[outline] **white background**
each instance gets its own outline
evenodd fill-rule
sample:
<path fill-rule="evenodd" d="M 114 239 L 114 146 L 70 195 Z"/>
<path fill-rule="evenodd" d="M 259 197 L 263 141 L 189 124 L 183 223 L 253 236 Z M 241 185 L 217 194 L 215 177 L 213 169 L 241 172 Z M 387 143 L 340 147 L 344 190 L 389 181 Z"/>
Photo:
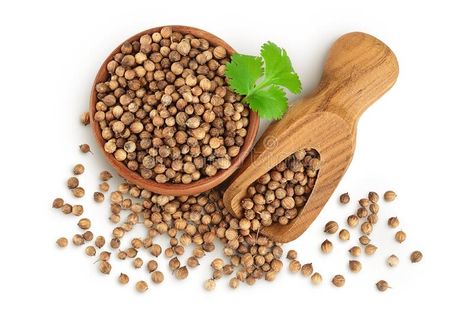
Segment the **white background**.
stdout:
<path fill-rule="evenodd" d="M 0 3 L 1 154 L 0 158 L 1 214 L 0 305 L 4 314 L 46 313 L 51 314 L 149 314 L 175 311 L 186 314 L 227 314 L 316 313 L 409 314 L 434 312 L 471 313 L 471 282 L 473 278 L 471 263 L 472 191 L 472 81 L 473 59 L 472 38 L 473 20 L 466 1 L 215 1 L 23 1 L 14 0 Z M 328 219 L 341 221 L 356 208 L 354 203 L 342 208 L 334 195 L 318 219 L 300 239 L 284 248 L 297 248 L 302 262 L 312 262 L 325 278 L 321 287 L 314 287 L 302 276 L 288 274 L 286 267 L 273 284 L 261 280 L 253 287 L 242 286 L 234 292 L 227 288 L 227 280 L 221 280 L 213 293 L 203 291 L 202 283 L 210 274 L 210 256 L 182 283 L 170 277 L 165 259 L 160 258 L 160 269 L 165 271 L 166 280 L 161 286 L 152 286 L 146 294 L 137 294 L 131 284 L 121 288 L 116 281 L 117 273 L 131 269 L 128 263 L 115 263 L 110 277 L 99 274 L 92 260 L 85 256 L 82 248 L 56 249 L 56 237 L 77 233 L 76 218 L 65 216 L 50 208 L 51 200 L 58 195 L 72 200 L 64 186 L 73 164 L 83 162 L 88 170 L 81 180 L 89 193 L 84 201 L 87 215 L 93 219 L 93 231 L 109 236 L 108 207 L 92 205 L 90 195 L 98 183 L 97 173 L 107 167 L 94 143 L 95 155 L 79 155 L 78 143 L 93 143 L 90 130 L 79 125 L 78 117 L 87 107 L 91 83 L 101 62 L 122 40 L 144 29 L 167 24 L 180 24 L 198 27 L 220 36 L 240 52 L 257 55 L 261 43 L 270 40 L 286 48 L 303 83 L 303 94 L 308 94 L 317 84 L 328 48 L 335 39 L 348 31 L 362 31 L 371 33 L 387 43 L 398 56 L 400 75 L 395 87 L 365 113 L 359 123 L 356 153 L 350 168 L 337 189 L 337 195 L 348 190 L 355 199 L 372 190 L 395 189 L 399 196 L 397 202 L 383 206 L 372 240 L 381 249 L 371 258 L 362 257 L 364 268 L 360 274 L 350 274 L 347 269 L 349 244 L 342 244 L 334 238 L 335 252 L 324 257 L 318 249 L 325 236 L 320 230 Z M 393 231 L 385 227 L 385 219 L 397 214 L 408 238 L 402 246 L 393 241 Z M 346 286 L 337 290 L 328 279 L 336 273 L 346 274 Z M 383 261 L 392 252 L 402 259 L 398 269 L 388 269 Z M 424 252 L 424 260 L 418 265 L 409 264 L 408 255 L 415 248 Z M 374 283 L 380 279 L 388 279 L 393 289 L 381 294 L 375 290 Z M 130 272 L 132 280 L 147 279 L 145 271 Z M 357 233 L 353 233 L 350 245 L 356 243 Z"/>

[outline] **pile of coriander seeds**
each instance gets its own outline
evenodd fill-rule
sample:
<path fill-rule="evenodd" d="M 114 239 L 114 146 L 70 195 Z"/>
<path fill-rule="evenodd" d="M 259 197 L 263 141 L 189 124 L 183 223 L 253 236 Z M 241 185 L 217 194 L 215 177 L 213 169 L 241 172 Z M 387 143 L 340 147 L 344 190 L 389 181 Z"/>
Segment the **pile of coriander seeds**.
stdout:
<path fill-rule="evenodd" d="M 241 200 L 241 205 L 244 210 L 244 217 L 250 220 L 257 218 L 261 225 L 266 226 L 276 223 L 283 225 L 287 224 L 298 215 L 298 211 L 303 208 L 314 187 L 318 170 L 320 159 L 318 152 L 313 149 L 302 149 L 292 154 L 278 164 L 268 172 L 263 175 L 251 185 L 247 188 L 247 197 Z"/>
<path fill-rule="evenodd" d="M 158 32 L 143 35 L 136 41 L 123 43 L 119 51 L 107 65 L 108 76 L 107 80 L 96 85 L 97 99 L 93 120 L 99 124 L 104 142 L 104 150 L 145 179 L 153 179 L 159 183 L 180 183 L 187 184 L 205 177 L 214 176 L 219 171 L 230 167 L 232 158 L 238 155 L 246 137 L 250 112 L 248 106 L 240 102 L 241 97 L 229 90 L 225 76 L 225 65 L 229 60 L 226 49 L 221 46 L 212 46 L 207 40 L 178 32 L 169 27 L 164 27 Z"/>

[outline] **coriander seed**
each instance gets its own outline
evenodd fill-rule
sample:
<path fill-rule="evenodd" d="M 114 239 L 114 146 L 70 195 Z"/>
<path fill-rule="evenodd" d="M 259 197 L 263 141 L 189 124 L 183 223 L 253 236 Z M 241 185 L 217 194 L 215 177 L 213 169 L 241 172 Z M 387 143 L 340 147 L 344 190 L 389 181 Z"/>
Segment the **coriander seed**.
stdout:
<path fill-rule="evenodd" d="M 354 247 L 350 248 L 349 252 L 352 256 L 356 257 L 360 256 L 361 252 L 361 248 L 358 246 L 352 246 Z"/>
<path fill-rule="evenodd" d="M 400 243 L 403 243 L 406 239 L 406 233 L 402 231 L 397 231 L 399 232 L 396 232 L 395 236 L 395 240 Z"/>
<path fill-rule="evenodd" d="M 337 232 L 338 228 L 338 224 L 334 221 L 330 221 L 326 223 L 324 230 L 325 233 L 333 234 Z"/>
<path fill-rule="evenodd" d="M 138 269 L 142 267 L 143 263 L 143 260 L 140 258 L 138 257 L 133 260 L 133 264 L 134 268 Z"/>
<path fill-rule="evenodd" d="M 110 259 L 111 253 L 107 251 L 102 251 L 99 255 L 99 260 L 102 261 L 108 261 Z"/>
<path fill-rule="evenodd" d="M 124 285 L 128 283 L 129 282 L 129 278 L 128 275 L 124 274 L 125 273 L 120 273 L 120 274 L 118 278 L 119 283 Z"/>
<path fill-rule="evenodd" d="M 289 250 L 287 253 L 287 259 L 292 260 L 297 259 L 297 252 L 294 250 Z"/>
<path fill-rule="evenodd" d="M 340 203 L 345 204 L 349 203 L 350 199 L 349 194 L 347 193 L 342 193 L 344 194 L 340 195 L 340 199 L 339 197 Z"/>
<path fill-rule="evenodd" d="M 89 112 L 83 112 L 80 117 L 80 119 L 81 123 L 85 126 L 89 125 L 90 121 L 90 116 Z"/>
<path fill-rule="evenodd" d="M 373 203 L 369 205 L 369 211 L 370 209 L 371 213 L 376 214 L 379 212 L 379 208 L 380 209 L 378 204 L 377 203 Z"/>
<path fill-rule="evenodd" d="M 102 273 L 107 275 L 110 274 L 112 268 L 111 264 L 107 261 L 105 261 L 101 260 L 99 266 L 99 271 Z"/>
<path fill-rule="evenodd" d="M 295 260 L 291 260 L 291 262 L 289 264 L 289 269 L 292 273 L 296 273 L 300 271 L 301 269 L 301 263 L 297 260 L 293 259 Z"/>
<path fill-rule="evenodd" d="M 91 231 L 87 231 L 83 233 L 82 236 L 84 239 L 84 240 L 88 242 L 92 240 L 94 236 L 92 232 Z"/>
<path fill-rule="evenodd" d="M 90 146 L 87 144 L 81 144 L 79 147 L 81 152 L 83 153 L 87 153 L 91 152 L 90 150 Z"/>
<path fill-rule="evenodd" d="M 197 260 L 199 259 L 194 256 L 190 256 L 187 260 L 187 266 L 191 268 L 194 268 L 200 265 L 199 261 Z"/>
<path fill-rule="evenodd" d="M 359 240 L 360 244 L 364 245 L 368 245 L 370 242 L 371 241 L 369 237 L 365 235 L 361 235 L 363 236 L 359 237 Z"/>
<path fill-rule="evenodd" d="M 399 263 L 399 258 L 395 255 L 390 255 L 387 259 L 387 263 L 390 267 L 394 267 L 398 265 Z"/>
<path fill-rule="evenodd" d="M 368 255 L 372 255 L 376 252 L 377 248 L 375 245 L 369 244 L 365 246 L 365 254 Z"/>
<path fill-rule="evenodd" d="M 108 171 L 102 171 L 99 176 L 100 180 L 103 180 L 101 181 L 105 182 L 112 178 L 113 177 L 111 173 Z"/>
<path fill-rule="evenodd" d="M 362 269 L 362 263 L 356 260 L 350 260 L 349 263 L 349 269 L 353 272 L 357 273 L 358 272 Z"/>
<path fill-rule="evenodd" d="M 188 270 L 186 266 L 181 266 L 183 267 L 180 267 L 176 270 L 175 275 L 176 279 L 181 280 L 186 279 L 188 275 Z"/>
<path fill-rule="evenodd" d="M 377 289 L 382 292 L 386 291 L 387 289 L 391 288 L 388 283 L 384 280 L 381 280 L 376 283 L 376 285 Z"/>
<path fill-rule="evenodd" d="M 363 207 L 363 208 L 367 208 L 369 205 L 370 204 L 368 199 L 367 198 L 363 198 L 359 200 L 359 205 Z"/>
<path fill-rule="evenodd" d="M 415 251 L 411 253 L 410 258 L 410 259 L 412 263 L 417 263 L 421 261 L 423 257 L 423 254 L 419 251 Z"/>
<path fill-rule="evenodd" d="M 137 282 L 136 281 L 135 288 L 138 292 L 143 293 L 148 290 L 148 285 L 145 281 L 141 280 Z"/>
<path fill-rule="evenodd" d="M 215 280 L 211 279 L 209 279 L 204 282 L 204 286 L 205 290 L 210 291 L 214 290 L 216 286 L 216 284 Z"/>
<path fill-rule="evenodd" d="M 371 213 L 367 218 L 367 222 L 368 222 L 372 225 L 376 224 L 378 222 L 378 218 L 377 214 Z"/>
<path fill-rule="evenodd" d="M 306 277 L 310 276 L 313 272 L 313 268 L 312 263 L 309 263 L 302 265 L 301 270 L 302 275 L 305 277 Z"/>
<path fill-rule="evenodd" d="M 350 227 L 354 227 L 358 224 L 359 218 L 358 220 L 358 216 L 354 215 L 350 215 L 347 219 L 347 223 Z"/>
<path fill-rule="evenodd" d="M 321 249 L 323 253 L 329 253 L 331 252 L 333 248 L 333 244 L 327 239 L 321 244 Z"/>
<path fill-rule="evenodd" d="M 340 240 L 345 241 L 349 240 L 350 238 L 350 234 L 348 230 L 344 229 L 342 229 L 341 231 L 340 229 L 339 236 Z"/>
<path fill-rule="evenodd" d="M 394 201 L 397 196 L 395 192 L 393 191 L 386 191 L 384 194 L 384 200 L 388 202 Z"/>
<path fill-rule="evenodd" d="M 73 189 L 78 187 L 79 185 L 79 179 L 78 181 L 77 177 L 70 177 L 67 181 L 67 186 L 69 189 Z"/>
<path fill-rule="evenodd" d="M 180 267 L 180 262 L 178 258 L 176 257 L 172 258 L 169 262 L 169 266 L 171 270 L 172 271 L 174 272 L 176 270 Z"/>
<path fill-rule="evenodd" d="M 369 192 L 368 197 L 369 201 L 373 203 L 374 204 L 376 204 L 379 200 L 379 195 L 375 192 Z"/>
<path fill-rule="evenodd" d="M 91 223 L 90 219 L 86 218 L 83 218 L 79 220 L 77 224 L 81 229 L 86 230 L 90 228 L 91 227 Z"/>
<path fill-rule="evenodd" d="M 212 261 L 211 266 L 214 270 L 222 270 L 224 265 L 224 261 L 222 260 L 223 259 L 217 258 Z"/>
<path fill-rule="evenodd" d="M 388 219 L 388 226 L 392 228 L 397 228 L 399 225 L 399 219 L 396 217 L 392 217 Z"/>
<path fill-rule="evenodd" d="M 371 234 L 371 233 L 373 229 L 372 224 L 368 222 L 364 222 L 363 224 L 362 222 L 361 228 L 361 232 L 367 235 Z"/>
<path fill-rule="evenodd" d="M 96 252 L 96 250 L 94 246 L 87 246 L 85 250 L 86 255 L 89 256 L 95 256 Z"/>
<path fill-rule="evenodd" d="M 103 247 L 105 244 L 105 238 L 102 236 L 97 236 L 95 242 L 95 246 L 99 248 L 99 249 Z"/>
<path fill-rule="evenodd" d="M 74 245 L 79 246 L 84 244 L 84 240 L 82 236 L 83 235 L 77 234 L 75 234 L 72 239 L 72 241 Z"/>
<path fill-rule="evenodd" d="M 153 271 L 151 274 L 151 279 L 154 283 L 159 284 L 163 282 L 164 280 L 164 274 L 160 271 Z"/>
<path fill-rule="evenodd" d="M 363 218 L 368 216 L 368 210 L 365 208 L 362 207 L 357 210 L 357 215 L 359 218 Z"/>
<path fill-rule="evenodd" d="M 58 247 L 63 248 L 67 246 L 68 245 L 68 241 L 67 238 L 63 237 L 61 237 L 57 239 L 56 243 Z"/>
<path fill-rule="evenodd" d="M 85 192 L 84 188 L 81 187 L 77 187 L 71 190 L 73 195 L 78 198 L 82 198 L 85 194 Z"/>
<path fill-rule="evenodd" d="M 319 285 L 322 281 L 322 275 L 321 277 L 320 273 L 316 272 L 312 274 L 311 279 L 311 283 L 315 285 Z"/>
<path fill-rule="evenodd" d="M 100 192 L 94 192 L 93 197 L 94 201 L 99 203 L 103 202 L 105 198 L 104 199 L 104 194 Z"/>
<path fill-rule="evenodd" d="M 107 182 L 103 182 L 99 184 L 99 190 L 102 192 L 108 192 L 109 188 L 109 184 Z"/>
<path fill-rule="evenodd" d="M 80 164 L 76 164 L 73 168 L 73 174 L 75 175 L 79 175 L 83 174 L 85 169 L 84 165 Z"/>
<path fill-rule="evenodd" d="M 239 282 L 238 278 L 234 277 L 235 278 L 231 278 L 229 282 L 229 284 L 230 288 L 235 289 L 239 286 L 240 280 Z"/>
<path fill-rule="evenodd" d="M 57 198 L 53 200 L 52 207 L 57 209 L 62 208 L 64 204 L 64 200 L 61 198 Z"/>
<path fill-rule="evenodd" d="M 344 286 L 345 282 L 345 278 L 341 275 L 335 275 L 332 279 L 333 286 L 334 284 L 336 287 L 340 287 Z"/>
<path fill-rule="evenodd" d="M 83 207 L 82 205 L 73 205 L 72 208 L 71 213 L 76 216 L 81 216 L 83 213 L 84 212 Z"/>

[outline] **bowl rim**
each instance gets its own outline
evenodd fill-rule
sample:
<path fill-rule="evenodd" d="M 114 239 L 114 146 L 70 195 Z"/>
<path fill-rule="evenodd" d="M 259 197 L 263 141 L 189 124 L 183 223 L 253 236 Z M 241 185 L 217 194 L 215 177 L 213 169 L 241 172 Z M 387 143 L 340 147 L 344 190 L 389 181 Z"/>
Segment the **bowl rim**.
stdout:
<path fill-rule="evenodd" d="M 190 34 L 196 37 L 205 39 L 213 46 L 223 46 L 230 55 L 236 52 L 230 45 L 218 37 L 206 31 L 194 27 L 179 25 L 164 25 L 142 31 L 130 37 L 118 45 L 105 59 L 99 69 L 93 81 L 89 102 L 90 124 L 92 128 L 95 140 L 106 160 L 118 174 L 129 182 L 152 192 L 161 194 L 177 196 L 190 195 L 195 195 L 213 188 L 221 184 L 227 179 L 240 167 L 242 163 L 251 151 L 254 145 L 259 126 L 259 118 L 257 114 L 249 108 L 250 112 L 248 117 L 249 121 L 244 143 L 240 150 L 239 154 L 231 159 L 231 166 L 227 169 L 218 170 L 217 174 L 213 176 L 203 178 L 188 184 L 158 183 L 153 179 L 145 179 L 138 173 L 129 169 L 125 164 L 117 160 L 112 153 L 107 153 L 104 149 L 105 140 L 101 137 L 101 130 L 98 122 L 94 118 L 96 111 L 95 105 L 97 100 L 96 84 L 105 80 L 108 75 L 107 66 L 108 62 L 112 60 L 115 54 L 119 52 L 121 47 L 124 42 L 132 42 L 139 39 L 143 35 L 158 32 L 164 27 L 171 27 L 172 29 L 184 34 Z"/>

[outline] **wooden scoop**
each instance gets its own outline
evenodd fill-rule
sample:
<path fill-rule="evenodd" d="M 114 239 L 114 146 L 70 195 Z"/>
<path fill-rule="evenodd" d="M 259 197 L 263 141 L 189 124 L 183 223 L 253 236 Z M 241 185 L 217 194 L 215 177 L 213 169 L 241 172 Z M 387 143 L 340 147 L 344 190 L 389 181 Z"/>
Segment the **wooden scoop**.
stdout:
<path fill-rule="evenodd" d="M 260 232 L 275 241 L 284 243 L 294 240 L 304 232 L 318 215 L 333 192 L 350 164 L 354 152 L 357 122 L 362 113 L 374 102 L 393 86 L 398 75 L 398 64 L 395 56 L 388 46 L 376 38 L 367 34 L 357 32 L 343 35 L 333 45 L 328 56 L 319 85 L 312 94 L 295 103 L 281 120 L 271 124 L 256 145 L 252 153 L 245 161 L 224 195 L 224 203 L 227 209 L 239 218 L 242 214 L 240 200 L 246 196 L 247 187 L 281 161 L 298 150 L 308 148 L 316 149 L 320 156 L 320 162 L 315 185 L 304 207 L 299 210 L 298 216 L 285 225 L 275 223 L 268 227 L 264 227 Z"/>

